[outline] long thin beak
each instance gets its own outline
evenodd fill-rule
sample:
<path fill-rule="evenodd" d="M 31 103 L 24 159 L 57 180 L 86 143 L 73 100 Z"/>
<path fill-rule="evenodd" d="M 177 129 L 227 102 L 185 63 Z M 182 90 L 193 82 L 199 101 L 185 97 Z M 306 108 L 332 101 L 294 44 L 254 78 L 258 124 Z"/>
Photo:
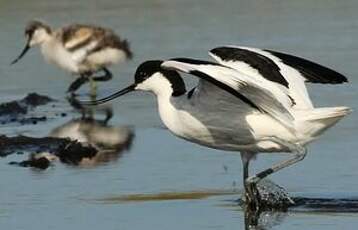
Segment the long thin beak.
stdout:
<path fill-rule="evenodd" d="M 126 94 L 135 90 L 136 84 L 133 84 L 129 86 L 117 92 L 116 92 L 111 95 L 98 100 L 90 101 L 81 101 L 80 103 L 83 105 L 97 105 L 105 103 L 116 98 Z"/>
<path fill-rule="evenodd" d="M 30 48 L 30 44 L 28 43 L 30 43 L 30 39 L 29 39 L 26 44 L 20 55 L 13 61 L 11 62 L 11 66 L 12 65 L 18 62 L 27 52 Z"/>

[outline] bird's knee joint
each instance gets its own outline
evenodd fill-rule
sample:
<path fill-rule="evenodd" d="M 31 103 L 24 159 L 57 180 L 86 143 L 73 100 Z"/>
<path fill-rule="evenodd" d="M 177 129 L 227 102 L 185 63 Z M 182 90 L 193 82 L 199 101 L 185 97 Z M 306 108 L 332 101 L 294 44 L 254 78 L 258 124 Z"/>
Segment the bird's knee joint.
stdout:
<path fill-rule="evenodd" d="M 251 177 L 250 177 L 245 180 L 245 183 L 248 187 L 249 186 L 253 184 L 257 184 L 261 179 L 261 178 L 257 176 L 253 176 Z"/>

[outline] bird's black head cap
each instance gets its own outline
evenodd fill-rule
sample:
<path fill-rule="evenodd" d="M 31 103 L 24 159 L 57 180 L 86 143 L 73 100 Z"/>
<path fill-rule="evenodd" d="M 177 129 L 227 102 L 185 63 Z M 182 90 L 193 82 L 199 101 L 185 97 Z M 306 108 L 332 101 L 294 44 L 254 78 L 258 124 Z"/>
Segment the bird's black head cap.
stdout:
<path fill-rule="evenodd" d="M 27 37 L 32 37 L 33 33 L 38 29 L 41 28 L 45 29 L 48 33 L 51 33 L 51 28 L 49 26 L 42 22 L 38 20 L 32 20 L 34 21 L 30 21 L 25 28 L 25 35 L 29 36 Z"/>
<path fill-rule="evenodd" d="M 184 82 L 182 78 L 177 71 L 164 69 L 160 65 L 164 62 L 160 60 L 151 60 L 143 63 L 137 68 L 135 75 L 135 84 L 139 84 L 152 76 L 153 74 L 158 72 L 162 74 L 171 84 L 173 91 L 172 96 L 180 96 L 186 93 L 185 83 Z"/>

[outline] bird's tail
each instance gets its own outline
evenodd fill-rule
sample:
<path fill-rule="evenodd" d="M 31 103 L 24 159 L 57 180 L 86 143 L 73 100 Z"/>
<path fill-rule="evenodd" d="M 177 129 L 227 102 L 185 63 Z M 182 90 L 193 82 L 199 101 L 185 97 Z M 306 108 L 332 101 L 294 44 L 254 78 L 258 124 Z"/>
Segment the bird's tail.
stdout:
<path fill-rule="evenodd" d="M 349 107 L 345 107 L 335 107 L 315 108 L 311 110 L 306 110 L 298 111 L 295 113 L 297 120 L 298 129 L 300 129 L 300 132 L 307 136 L 314 138 L 320 135 L 329 128 L 336 124 L 337 122 L 352 111 Z"/>
<path fill-rule="evenodd" d="M 133 58 L 133 54 L 130 48 L 130 46 L 129 42 L 125 39 L 123 40 L 122 41 L 122 48 L 125 53 L 126 53 L 127 57 L 129 60 Z"/>

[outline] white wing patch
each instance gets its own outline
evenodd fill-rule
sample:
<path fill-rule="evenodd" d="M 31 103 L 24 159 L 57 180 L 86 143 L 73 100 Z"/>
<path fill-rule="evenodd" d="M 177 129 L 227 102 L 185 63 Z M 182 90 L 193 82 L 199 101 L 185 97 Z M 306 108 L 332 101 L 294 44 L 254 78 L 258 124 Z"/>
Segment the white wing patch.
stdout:
<path fill-rule="evenodd" d="M 226 46 L 226 47 L 242 49 L 257 53 L 266 57 L 273 61 L 280 69 L 280 72 L 289 84 L 289 89 L 285 88 L 278 83 L 272 82 L 271 86 L 275 85 L 277 87 L 272 87 L 272 93 L 278 96 L 277 92 L 273 89 L 275 88 L 280 91 L 282 91 L 289 95 L 293 99 L 295 103 L 294 108 L 299 109 L 312 109 L 313 107 L 312 101 L 310 100 L 305 83 L 306 79 L 299 71 L 292 67 L 282 62 L 282 60 L 268 52 L 257 48 L 246 47 L 240 46 Z M 253 77 L 259 78 L 263 78 L 258 72 L 258 71 L 245 63 L 240 61 L 225 61 L 220 58 L 214 54 L 209 53 L 213 58 L 221 64 L 225 65 L 243 72 Z"/>
<path fill-rule="evenodd" d="M 266 79 L 260 74 L 258 70 L 252 67 L 248 64 L 242 61 L 225 61 L 223 60 L 218 56 L 210 52 L 209 51 L 209 55 L 214 58 L 217 62 L 223 65 L 234 69 L 259 81 L 264 82 L 261 86 L 265 88 L 271 92 L 277 99 L 278 100 L 288 108 L 292 106 L 292 102 L 290 98 L 288 97 L 289 93 L 289 90 L 285 87 L 275 82 L 270 81 Z"/>
<path fill-rule="evenodd" d="M 269 58 L 273 61 L 279 66 L 281 73 L 289 83 L 289 90 L 290 94 L 294 99 L 296 103 L 296 109 L 312 109 L 313 105 L 308 93 L 305 83 L 306 79 L 299 71 L 292 67 L 283 63 L 282 60 L 268 52 L 257 48 L 243 47 L 237 47 L 239 48 L 246 49 L 260 54 Z"/>
<path fill-rule="evenodd" d="M 235 69 L 243 73 L 256 78 L 261 79 L 262 77 L 258 70 L 252 67 L 248 64 L 242 61 L 225 61 L 223 60 L 218 56 L 210 52 L 209 51 L 209 55 L 219 63 L 225 66 L 227 66 Z"/>
<path fill-rule="evenodd" d="M 72 51 L 71 55 L 73 60 L 77 63 L 79 63 L 83 62 L 86 58 L 89 52 L 91 51 L 97 46 L 98 42 L 94 40 L 88 43 L 89 44 L 84 45 L 77 49 Z"/>
<path fill-rule="evenodd" d="M 253 78 L 233 69 L 221 65 L 205 64 L 192 64 L 184 62 L 172 60 L 163 62 L 161 66 L 164 68 L 171 69 L 199 76 L 195 71 L 197 71 L 214 80 L 219 82 L 241 94 L 262 110 L 283 124 L 291 130 L 293 130 L 293 117 L 286 106 L 276 99 L 276 98 L 269 90 L 265 88 L 265 82 L 261 79 Z"/>

